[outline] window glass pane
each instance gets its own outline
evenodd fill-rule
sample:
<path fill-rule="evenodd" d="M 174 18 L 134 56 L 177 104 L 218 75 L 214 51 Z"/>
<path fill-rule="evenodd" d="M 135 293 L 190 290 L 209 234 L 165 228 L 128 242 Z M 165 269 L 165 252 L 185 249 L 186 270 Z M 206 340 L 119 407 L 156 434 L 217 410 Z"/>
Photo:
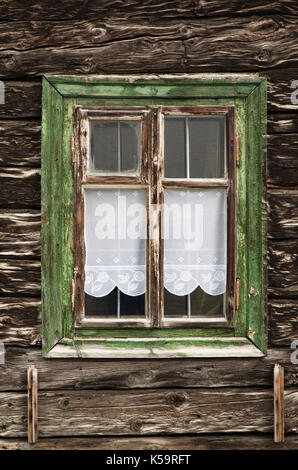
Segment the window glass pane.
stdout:
<path fill-rule="evenodd" d="M 171 189 L 165 190 L 164 223 L 164 282 L 165 288 L 171 295 L 166 294 L 165 307 L 165 315 L 169 316 L 173 311 L 176 315 L 185 316 L 195 316 L 202 315 L 215 316 L 223 314 L 223 295 L 226 289 L 227 231 L 227 207 L 226 190 L 221 188 L 204 189 Z"/>
<path fill-rule="evenodd" d="M 183 296 L 179 296 L 172 294 L 165 289 L 164 290 L 164 317 L 192 318 L 197 316 L 204 317 L 222 317 L 224 314 L 224 295 L 222 294 L 215 296 L 210 295 L 205 292 L 199 287 L 190 294 Z"/>
<path fill-rule="evenodd" d="M 85 192 L 85 222 L 84 227 L 85 249 L 85 292 L 87 300 L 88 312 L 95 312 L 99 317 L 110 315 L 118 318 L 145 315 L 146 267 L 146 236 L 147 226 L 146 203 L 146 191 L 142 189 L 100 189 L 87 188 Z M 91 302 L 94 307 L 89 309 Z M 89 297 L 102 300 L 94 300 Z M 112 291 L 117 293 L 111 295 Z"/>
<path fill-rule="evenodd" d="M 98 316 L 105 319 L 144 317 L 145 313 L 145 295 L 136 296 L 134 297 L 123 294 L 117 287 L 111 293 L 101 297 L 94 297 L 85 293 L 85 317 L 92 316 L 90 317 Z"/>
<path fill-rule="evenodd" d="M 119 174 L 120 173 L 131 173 L 135 174 L 139 171 L 140 151 L 140 133 L 141 125 L 140 121 L 116 121 L 90 120 L 90 154 L 89 169 L 91 172 Z"/>
<path fill-rule="evenodd" d="M 165 138 L 165 147 L 164 151 L 165 155 L 165 163 L 164 161 L 165 168 L 164 170 L 166 178 L 186 178 L 186 151 L 185 128 L 185 118 L 165 118 L 164 126 Z"/>
<path fill-rule="evenodd" d="M 225 117 L 165 117 L 165 178 L 223 178 L 225 175 Z"/>

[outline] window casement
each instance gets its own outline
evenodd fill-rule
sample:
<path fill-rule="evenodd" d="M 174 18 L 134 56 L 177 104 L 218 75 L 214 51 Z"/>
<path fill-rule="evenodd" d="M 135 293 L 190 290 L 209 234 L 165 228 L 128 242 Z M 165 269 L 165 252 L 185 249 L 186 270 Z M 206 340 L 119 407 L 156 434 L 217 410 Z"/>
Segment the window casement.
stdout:
<path fill-rule="evenodd" d="M 256 76 L 178 76 L 96 76 L 92 77 L 46 76 L 43 83 L 42 194 L 43 354 L 47 357 L 92 357 L 105 358 L 262 356 L 266 353 L 265 290 L 264 142 L 266 118 L 266 81 Z"/>

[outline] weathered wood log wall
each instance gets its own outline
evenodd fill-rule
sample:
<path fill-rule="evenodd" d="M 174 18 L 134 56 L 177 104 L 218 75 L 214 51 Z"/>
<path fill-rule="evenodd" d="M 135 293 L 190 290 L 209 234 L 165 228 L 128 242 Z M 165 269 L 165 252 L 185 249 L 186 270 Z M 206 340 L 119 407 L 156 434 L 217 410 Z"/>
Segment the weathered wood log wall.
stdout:
<path fill-rule="evenodd" d="M 298 290 L 297 264 L 298 218 L 298 105 L 291 103 L 291 80 L 298 80 L 297 20 L 298 0 L 142 0 L 85 0 L 79 2 L 75 0 L 12 0 L 0 2 L 0 78 L 5 84 L 5 103 L 0 106 L 0 338 L 6 344 L 6 362 L 0 368 L 0 449 L 24 449 L 29 447 L 26 440 L 26 369 L 33 363 L 39 370 L 39 442 L 29 448 L 38 449 L 65 449 L 74 448 L 97 449 L 297 449 L 298 411 L 298 366 L 290 362 L 290 343 L 297 338 Z M 264 359 L 174 360 L 151 361 L 46 360 L 41 358 L 40 339 L 40 150 L 41 75 L 48 72 L 62 74 L 180 72 L 257 72 L 268 78 L 268 175 L 269 353 Z M 285 444 L 273 444 L 273 363 L 279 363 L 285 367 Z"/>

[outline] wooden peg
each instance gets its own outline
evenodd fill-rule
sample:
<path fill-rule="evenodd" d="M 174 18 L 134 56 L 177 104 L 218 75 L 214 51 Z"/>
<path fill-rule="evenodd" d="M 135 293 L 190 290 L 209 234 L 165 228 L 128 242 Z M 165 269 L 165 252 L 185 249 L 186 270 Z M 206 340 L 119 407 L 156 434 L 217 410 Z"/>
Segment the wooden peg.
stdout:
<path fill-rule="evenodd" d="M 274 369 L 274 442 L 276 443 L 280 442 L 284 442 L 284 368 L 276 363 Z"/>
<path fill-rule="evenodd" d="M 36 366 L 29 366 L 27 373 L 27 379 L 28 401 L 28 442 L 32 444 L 36 442 L 38 438 L 38 372 Z"/>

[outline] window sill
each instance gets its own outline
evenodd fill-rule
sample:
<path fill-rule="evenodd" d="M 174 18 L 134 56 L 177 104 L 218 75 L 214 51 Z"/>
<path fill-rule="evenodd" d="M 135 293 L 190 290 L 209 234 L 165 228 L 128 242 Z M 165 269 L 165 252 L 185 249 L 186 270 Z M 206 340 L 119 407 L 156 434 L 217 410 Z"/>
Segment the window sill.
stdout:
<path fill-rule="evenodd" d="M 96 340 L 74 339 L 63 338 L 43 357 L 50 358 L 69 358 L 128 359 L 180 358 L 184 357 L 195 358 L 206 358 L 215 357 L 219 358 L 228 357 L 263 357 L 264 355 L 249 339 L 245 338 L 232 337 L 224 338 L 184 338 L 99 338 Z"/>

